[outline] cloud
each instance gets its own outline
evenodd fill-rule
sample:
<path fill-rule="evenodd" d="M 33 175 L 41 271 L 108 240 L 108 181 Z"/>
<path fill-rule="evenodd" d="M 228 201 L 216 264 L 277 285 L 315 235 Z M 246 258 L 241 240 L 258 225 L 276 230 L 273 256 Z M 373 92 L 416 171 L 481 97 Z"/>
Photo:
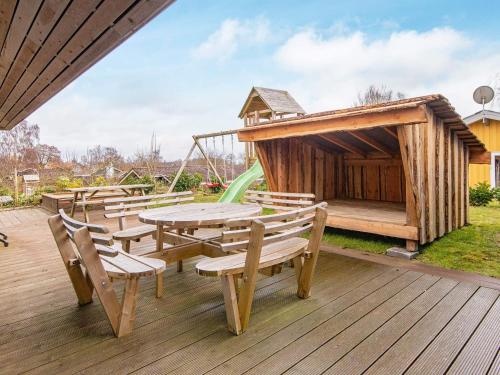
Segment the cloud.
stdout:
<path fill-rule="evenodd" d="M 230 57 L 243 45 L 255 45 L 264 43 L 270 39 L 271 34 L 268 20 L 262 17 L 246 20 L 232 19 L 227 19 L 223 21 L 218 29 L 214 32 L 202 43 L 193 50 L 193 55 L 198 58 L 203 59 L 214 59 L 220 61 L 226 60 Z"/>
<path fill-rule="evenodd" d="M 370 39 L 363 32 L 355 31 L 351 33 L 326 37 L 313 28 L 293 34 L 275 53 L 275 61 L 283 68 L 296 75 L 293 86 L 305 102 L 304 106 L 311 111 L 335 108 L 352 105 L 357 93 L 366 89 L 370 84 L 385 85 L 397 91 L 402 91 L 408 96 L 436 93 L 441 93 L 448 97 L 455 106 L 465 114 L 477 109 L 471 98 L 473 89 L 480 84 L 489 83 L 500 69 L 500 52 L 493 42 L 487 50 L 488 43 L 478 43 L 459 31 L 449 28 L 436 28 L 425 32 L 409 31 L 397 31 L 384 38 Z"/>

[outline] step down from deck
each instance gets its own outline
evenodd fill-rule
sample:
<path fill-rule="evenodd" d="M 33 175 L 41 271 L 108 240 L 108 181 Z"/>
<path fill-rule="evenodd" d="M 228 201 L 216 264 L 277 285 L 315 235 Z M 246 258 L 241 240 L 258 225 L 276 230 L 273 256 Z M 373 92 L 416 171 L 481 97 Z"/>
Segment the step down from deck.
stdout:
<path fill-rule="evenodd" d="M 386 255 L 393 257 L 408 259 L 410 260 L 415 258 L 419 253 L 418 251 L 411 252 L 404 248 L 398 247 L 392 247 L 386 250 Z"/>

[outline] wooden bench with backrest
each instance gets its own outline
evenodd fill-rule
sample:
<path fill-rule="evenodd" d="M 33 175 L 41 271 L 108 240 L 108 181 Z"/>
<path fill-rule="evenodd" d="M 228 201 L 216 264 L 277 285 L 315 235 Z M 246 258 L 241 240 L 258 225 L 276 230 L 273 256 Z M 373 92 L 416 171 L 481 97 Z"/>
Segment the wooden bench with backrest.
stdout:
<path fill-rule="evenodd" d="M 276 214 L 251 218 L 230 220 L 226 222 L 226 227 L 222 234 L 222 242 L 218 245 L 225 252 L 241 251 L 228 256 L 203 260 L 196 265 L 196 270 L 199 275 L 208 276 L 217 276 L 221 278 L 228 325 L 229 330 L 237 335 L 245 331 L 248 326 L 250 314 L 256 283 L 257 272 L 281 267 L 284 262 L 293 260 L 298 283 L 297 295 L 301 298 L 309 298 L 314 271 L 318 256 L 320 243 L 325 226 L 327 216 L 326 203 L 321 203 L 317 205 Z M 311 232 L 309 240 L 300 236 L 307 232 Z M 237 281 L 241 279 L 241 287 Z"/>
<path fill-rule="evenodd" d="M 248 190 L 245 193 L 244 197 L 247 202 L 259 204 L 261 207 L 266 208 L 273 209 L 277 211 L 295 210 L 298 208 L 304 208 L 313 205 L 315 201 L 315 195 L 310 193 L 297 193 L 275 192 Z"/>
<path fill-rule="evenodd" d="M 135 311 L 140 277 L 156 276 L 157 297 L 161 297 L 163 282 L 163 273 L 166 268 L 165 261 L 158 259 L 152 259 L 129 254 L 113 246 L 113 240 L 106 235 L 110 231 L 104 226 L 84 223 L 75 220 L 70 217 L 61 209 L 58 214 L 49 218 L 48 222 L 78 299 L 80 305 L 91 303 L 94 288 L 115 333 L 118 338 L 132 332 L 135 316 Z M 113 279 L 123 279 L 125 283 L 122 300 L 120 304 L 112 285 Z M 72 244 L 76 245 L 76 251 Z"/>
<path fill-rule="evenodd" d="M 124 251 L 129 252 L 131 241 L 138 241 L 142 238 L 152 235 L 157 231 L 155 225 L 143 225 L 132 227 L 127 227 L 127 218 L 131 216 L 136 216 L 144 210 L 149 208 L 168 205 L 179 204 L 183 202 L 194 201 L 193 191 L 180 192 L 130 197 L 104 199 L 105 209 L 104 217 L 109 218 L 117 218 L 119 223 L 119 231 L 113 233 L 113 238 L 118 241 L 122 241 L 122 247 Z"/>

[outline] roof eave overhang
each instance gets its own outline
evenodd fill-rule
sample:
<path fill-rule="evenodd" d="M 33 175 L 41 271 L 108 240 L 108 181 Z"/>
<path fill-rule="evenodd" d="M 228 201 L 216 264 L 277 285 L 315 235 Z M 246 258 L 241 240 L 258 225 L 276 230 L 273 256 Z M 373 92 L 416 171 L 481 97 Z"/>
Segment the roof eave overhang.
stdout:
<path fill-rule="evenodd" d="M 427 116 L 425 106 L 421 105 L 416 105 L 394 110 L 382 110 L 375 112 L 355 112 L 347 114 L 343 113 L 314 118 L 301 118 L 240 129 L 238 133 L 239 140 L 244 142 L 261 141 L 274 139 L 296 137 L 340 131 L 358 130 L 399 125 L 409 125 L 427 122 Z"/>

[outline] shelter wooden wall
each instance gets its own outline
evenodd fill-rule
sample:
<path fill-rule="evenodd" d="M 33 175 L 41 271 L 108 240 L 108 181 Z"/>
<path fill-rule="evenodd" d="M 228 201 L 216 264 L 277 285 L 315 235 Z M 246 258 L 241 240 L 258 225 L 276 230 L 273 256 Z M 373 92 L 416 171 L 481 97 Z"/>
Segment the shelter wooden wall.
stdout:
<path fill-rule="evenodd" d="M 310 137 L 289 138 L 257 142 L 256 146 L 258 155 L 264 170 L 270 189 L 274 191 L 301 192 L 314 193 L 317 200 L 328 200 L 342 198 L 365 199 L 398 202 L 404 202 L 406 198 L 405 190 L 406 186 L 401 157 L 387 158 L 368 157 L 363 159 L 351 157 L 347 157 L 343 154 L 333 152 L 315 143 Z"/>
<path fill-rule="evenodd" d="M 468 171 L 469 155 L 468 148 L 453 129 L 448 126 L 429 109 L 427 111 L 428 123 L 402 126 L 398 127 L 398 136 L 400 141 L 403 164 L 406 176 L 407 224 L 417 226 L 419 230 L 420 244 L 425 244 L 451 231 L 464 225 L 468 222 Z"/>
<path fill-rule="evenodd" d="M 318 200 L 324 200 L 333 199 L 344 196 L 344 163 L 342 155 L 331 153 L 324 149 L 318 148 L 297 138 L 287 138 L 277 140 L 258 142 L 256 146 L 257 153 L 263 167 L 270 189 L 274 191 L 301 192 L 314 193 Z"/>
<path fill-rule="evenodd" d="M 398 157 L 389 159 L 387 158 L 345 159 L 346 189 L 345 198 L 376 200 L 404 203 L 406 199 L 405 192 L 406 186 L 404 173 L 401 159 Z"/>

